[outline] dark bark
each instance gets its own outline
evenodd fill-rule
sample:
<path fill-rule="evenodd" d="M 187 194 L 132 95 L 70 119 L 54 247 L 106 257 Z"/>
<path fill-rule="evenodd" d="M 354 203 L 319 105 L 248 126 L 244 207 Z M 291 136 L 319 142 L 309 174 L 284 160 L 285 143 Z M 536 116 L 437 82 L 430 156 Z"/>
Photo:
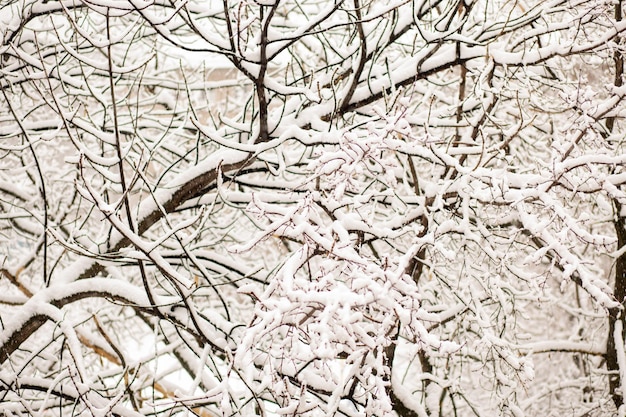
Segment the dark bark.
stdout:
<path fill-rule="evenodd" d="M 620 306 L 609 310 L 609 325 L 606 352 L 606 357 L 607 369 L 610 373 L 609 378 L 609 388 L 614 403 L 618 409 L 624 402 L 624 397 L 620 389 L 623 382 L 620 378 L 617 347 L 615 341 L 618 336 L 623 342 L 624 338 L 623 332 L 625 323 L 624 310 L 624 302 L 626 295 L 626 254 L 623 254 L 617 258 L 615 265 L 615 281 L 613 291 L 615 297 L 621 304 Z M 623 248 L 626 243 L 626 219 L 623 215 L 622 210 L 622 205 L 614 198 L 615 217 L 614 226 L 616 232 L 618 249 Z M 615 77 L 614 84 L 618 87 L 623 84 L 624 63 L 622 54 L 618 48 L 614 53 Z M 620 0 L 615 6 L 615 20 L 618 22 L 622 20 L 622 5 Z M 613 131 L 615 123 L 615 117 L 609 117 L 606 121 L 606 127 L 609 132 Z M 622 334 L 616 334 L 616 323 L 621 322 Z"/>
<path fill-rule="evenodd" d="M 616 259 L 615 268 L 614 297 L 621 302 L 620 307 L 613 308 L 609 310 L 609 329 L 607 341 L 607 351 L 606 355 L 607 369 L 611 374 L 609 377 L 609 386 L 612 398 L 617 408 L 623 404 L 624 400 L 623 394 L 619 390 L 622 383 L 620 379 L 619 370 L 618 355 L 616 348 L 615 337 L 619 337 L 624 341 L 624 334 L 616 335 L 616 324 L 621 321 L 623 330 L 626 322 L 624 312 L 624 300 L 626 296 L 626 253 Z M 618 241 L 618 248 L 623 248 L 626 243 L 626 218 L 620 215 L 622 206 L 615 200 L 616 218 L 614 225 Z"/>

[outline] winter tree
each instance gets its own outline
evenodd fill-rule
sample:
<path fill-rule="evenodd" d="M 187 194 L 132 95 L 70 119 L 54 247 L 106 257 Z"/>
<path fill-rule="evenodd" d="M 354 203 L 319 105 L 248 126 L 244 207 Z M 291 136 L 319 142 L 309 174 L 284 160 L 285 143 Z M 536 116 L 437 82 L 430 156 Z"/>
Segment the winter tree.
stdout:
<path fill-rule="evenodd" d="M 0 404 L 4 416 L 305 416 L 626 416 L 625 298 L 626 294 L 626 147 L 624 143 L 624 4 L 617 0 L 0 0 Z"/>

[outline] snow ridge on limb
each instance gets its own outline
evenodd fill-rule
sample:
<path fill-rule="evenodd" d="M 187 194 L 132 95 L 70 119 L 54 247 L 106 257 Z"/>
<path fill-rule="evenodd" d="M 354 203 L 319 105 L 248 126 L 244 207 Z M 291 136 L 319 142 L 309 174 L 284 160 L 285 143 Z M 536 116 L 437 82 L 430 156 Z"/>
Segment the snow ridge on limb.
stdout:
<path fill-rule="evenodd" d="M 153 194 L 153 198 L 144 200 L 138 210 L 138 237 L 163 217 L 172 212 L 189 200 L 198 197 L 205 190 L 214 186 L 218 176 L 231 171 L 238 171 L 250 163 L 250 154 L 238 151 L 226 150 L 222 152 L 218 152 L 194 168 L 175 177 L 170 183 L 166 184 Z M 65 283 L 95 276 L 103 270 L 103 266 L 99 265 L 96 259 L 89 260 L 79 259 L 65 271 L 59 274 L 59 283 Z M 115 234 L 111 239 L 110 243 L 112 251 L 117 251 L 132 244 L 131 238 L 122 234 Z"/>
<path fill-rule="evenodd" d="M 54 312 L 66 305 L 91 297 L 108 298 L 130 305 L 144 308 L 149 306 L 146 294 L 136 286 L 124 281 L 101 278 L 90 278 L 76 282 L 69 282 L 40 291 L 33 295 L 5 325 L 0 335 L 0 360 L 3 364 L 14 351 L 40 327 L 48 320 L 56 321 L 62 319 L 60 315 Z M 173 300 L 163 299 L 161 305 L 166 305 Z"/>

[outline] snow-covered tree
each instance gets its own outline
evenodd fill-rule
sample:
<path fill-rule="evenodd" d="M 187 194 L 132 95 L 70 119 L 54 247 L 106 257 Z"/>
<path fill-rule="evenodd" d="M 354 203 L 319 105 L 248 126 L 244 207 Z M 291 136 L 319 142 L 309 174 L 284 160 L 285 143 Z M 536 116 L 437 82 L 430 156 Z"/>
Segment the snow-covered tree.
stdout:
<path fill-rule="evenodd" d="M 5 416 L 251 416 L 305 415 L 316 416 L 626 416 L 625 298 L 626 294 L 626 156 L 624 140 L 624 4 L 619 0 L 0 0 L 0 405 Z"/>

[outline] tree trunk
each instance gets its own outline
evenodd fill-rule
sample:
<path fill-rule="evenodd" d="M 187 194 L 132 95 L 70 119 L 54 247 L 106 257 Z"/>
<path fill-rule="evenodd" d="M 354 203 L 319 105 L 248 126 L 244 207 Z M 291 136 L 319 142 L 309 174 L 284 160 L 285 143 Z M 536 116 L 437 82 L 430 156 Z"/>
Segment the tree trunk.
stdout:
<path fill-rule="evenodd" d="M 615 274 L 614 295 L 616 299 L 622 303 L 621 308 L 612 308 L 609 312 L 609 330 L 607 344 L 607 370 L 613 373 L 609 378 L 609 385 L 612 398 L 617 408 L 621 406 L 624 400 L 622 392 L 619 388 L 622 383 L 620 379 L 618 357 L 616 349 L 615 340 L 616 322 L 621 321 L 623 330 L 625 321 L 624 310 L 624 300 L 626 296 L 626 254 L 623 254 L 617 258 L 615 268 Z M 618 241 L 618 248 L 623 248 L 626 243 L 626 218 L 621 214 L 622 205 L 615 201 L 616 217 L 614 224 Z M 622 334 L 617 336 L 624 340 L 624 335 Z"/>

